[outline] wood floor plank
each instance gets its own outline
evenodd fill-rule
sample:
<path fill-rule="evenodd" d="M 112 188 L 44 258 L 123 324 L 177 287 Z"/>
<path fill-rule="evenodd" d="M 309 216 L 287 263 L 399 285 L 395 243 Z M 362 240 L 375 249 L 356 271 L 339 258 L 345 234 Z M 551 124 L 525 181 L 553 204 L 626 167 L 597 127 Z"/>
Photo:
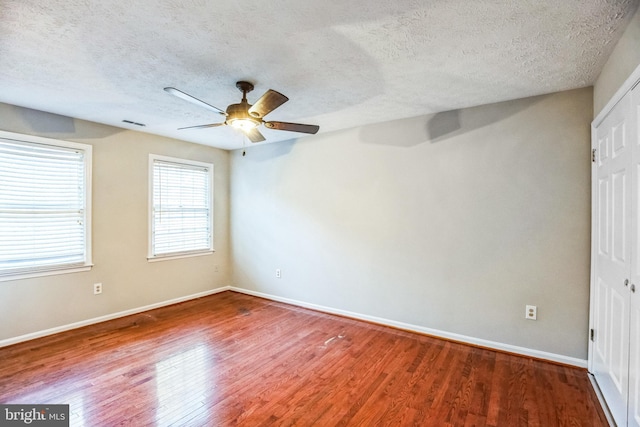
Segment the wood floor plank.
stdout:
<path fill-rule="evenodd" d="M 69 403 L 71 425 L 188 426 L 362 426 L 366 425 L 397 426 L 607 426 L 606 420 L 584 370 L 479 348 L 291 306 L 232 292 L 226 292 L 22 343 L 0 349 L 0 403 Z"/>

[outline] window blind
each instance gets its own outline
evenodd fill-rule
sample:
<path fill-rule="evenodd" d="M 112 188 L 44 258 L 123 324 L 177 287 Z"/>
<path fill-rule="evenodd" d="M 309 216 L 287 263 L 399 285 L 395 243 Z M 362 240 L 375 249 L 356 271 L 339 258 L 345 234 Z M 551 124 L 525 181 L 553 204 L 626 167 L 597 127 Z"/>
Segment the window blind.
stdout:
<path fill-rule="evenodd" d="M 151 241 L 151 257 L 185 254 L 195 252 L 212 250 L 211 185 L 210 167 L 153 159 L 153 198 Z"/>
<path fill-rule="evenodd" d="M 0 138 L 0 276 L 84 266 L 87 261 L 85 178 L 85 152 L 79 149 L 32 143 Z"/>

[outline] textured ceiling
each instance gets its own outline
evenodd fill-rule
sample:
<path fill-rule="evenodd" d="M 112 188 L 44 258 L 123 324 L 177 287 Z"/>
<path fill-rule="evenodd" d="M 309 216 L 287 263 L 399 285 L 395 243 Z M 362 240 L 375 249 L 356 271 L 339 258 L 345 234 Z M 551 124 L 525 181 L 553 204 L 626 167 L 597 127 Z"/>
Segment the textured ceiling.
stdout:
<path fill-rule="evenodd" d="M 236 80 L 248 80 L 257 86 L 248 96 L 250 104 L 269 88 L 283 93 L 291 99 L 265 119 L 320 124 L 320 133 L 355 126 L 502 101 L 592 85 L 638 4 L 638 0 L 447 0 L 345 1 L 165 0 L 161 2 L 146 0 L 0 0 L 0 102 L 229 149 L 242 147 L 242 136 L 228 127 L 179 131 L 175 128 L 221 121 L 222 117 L 163 92 L 164 86 L 173 86 L 224 110 L 228 104 L 239 102 L 241 94 L 235 87 Z M 269 142 L 305 135 L 262 129 Z M 144 128 L 122 123 L 123 119 L 146 124 Z"/>

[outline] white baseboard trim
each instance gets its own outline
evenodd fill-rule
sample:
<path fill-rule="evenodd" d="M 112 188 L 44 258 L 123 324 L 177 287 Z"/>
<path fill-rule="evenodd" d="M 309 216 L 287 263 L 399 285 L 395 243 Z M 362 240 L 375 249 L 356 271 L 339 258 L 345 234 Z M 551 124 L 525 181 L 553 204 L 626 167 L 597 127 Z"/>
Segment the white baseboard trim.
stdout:
<path fill-rule="evenodd" d="M 223 287 L 209 290 L 173 299 L 136 308 L 114 313 L 89 319 L 36 332 L 23 335 L 7 339 L 0 340 L 0 347 L 3 347 L 38 338 L 90 325 L 131 315 L 174 304 L 206 296 L 230 290 L 230 286 Z"/>
<path fill-rule="evenodd" d="M 391 320 L 310 303 L 232 286 L 229 289 L 233 291 L 314 310 L 369 322 L 381 325 L 432 336 L 492 349 L 559 363 L 583 368 L 587 368 L 587 360 L 536 350 L 467 336 L 415 325 Z"/>
<path fill-rule="evenodd" d="M 0 340 L 0 347 L 3 347 L 94 324 L 127 316 L 186 301 L 230 290 L 241 293 L 318 311 L 333 314 L 377 324 L 451 340 L 488 348 L 522 355 L 583 368 L 587 368 L 587 361 L 585 360 L 547 352 L 486 340 L 415 325 L 329 307 L 292 299 L 236 287 L 226 286 L 165 301 L 81 321 L 19 336 Z"/>

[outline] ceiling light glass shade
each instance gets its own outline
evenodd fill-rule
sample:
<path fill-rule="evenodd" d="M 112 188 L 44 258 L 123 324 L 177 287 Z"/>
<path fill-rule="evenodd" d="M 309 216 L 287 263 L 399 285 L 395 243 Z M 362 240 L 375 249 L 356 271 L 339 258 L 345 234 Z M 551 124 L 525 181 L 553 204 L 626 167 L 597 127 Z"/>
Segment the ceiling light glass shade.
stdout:
<path fill-rule="evenodd" d="M 245 131 L 248 131 L 254 129 L 259 123 L 258 121 L 247 118 L 242 118 L 244 119 L 236 119 L 230 120 L 229 124 L 235 128 Z"/>

